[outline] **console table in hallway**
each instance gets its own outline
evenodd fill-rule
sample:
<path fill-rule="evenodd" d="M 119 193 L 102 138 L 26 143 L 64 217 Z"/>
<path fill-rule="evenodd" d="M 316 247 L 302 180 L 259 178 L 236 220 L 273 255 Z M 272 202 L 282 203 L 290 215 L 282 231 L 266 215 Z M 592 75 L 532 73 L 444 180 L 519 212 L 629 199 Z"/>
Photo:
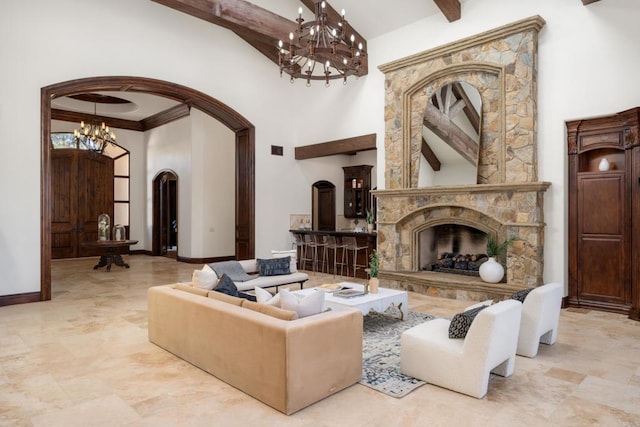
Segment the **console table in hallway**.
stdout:
<path fill-rule="evenodd" d="M 127 248 L 138 243 L 138 240 L 106 240 L 104 241 L 85 242 L 80 245 L 85 247 L 96 248 L 103 248 L 107 252 L 100 256 L 100 262 L 93 267 L 94 270 L 104 266 L 106 266 L 106 271 L 110 272 L 112 263 L 120 267 L 131 268 L 128 264 L 124 262 L 121 255 L 118 250 L 121 248 Z"/>

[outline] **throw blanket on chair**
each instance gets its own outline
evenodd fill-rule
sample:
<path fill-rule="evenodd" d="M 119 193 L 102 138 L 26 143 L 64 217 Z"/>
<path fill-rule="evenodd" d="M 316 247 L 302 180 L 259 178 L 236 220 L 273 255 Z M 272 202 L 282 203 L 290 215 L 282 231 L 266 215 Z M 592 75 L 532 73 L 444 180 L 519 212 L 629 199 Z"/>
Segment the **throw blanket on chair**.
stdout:
<path fill-rule="evenodd" d="M 225 274 L 234 281 L 241 282 L 247 281 L 253 279 L 253 278 L 245 272 L 241 264 L 237 261 L 233 260 L 234 261 L 226 261 L 211 263 L 209 265 L 216 273 L 217 277 L 222 277 L 223 274 Z"/>

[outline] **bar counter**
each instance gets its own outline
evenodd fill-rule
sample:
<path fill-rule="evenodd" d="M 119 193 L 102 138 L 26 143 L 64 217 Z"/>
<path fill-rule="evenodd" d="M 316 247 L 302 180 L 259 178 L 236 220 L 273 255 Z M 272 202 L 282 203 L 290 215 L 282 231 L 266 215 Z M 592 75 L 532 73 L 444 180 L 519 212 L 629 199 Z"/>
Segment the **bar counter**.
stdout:
<path fill-rule="evenodd" d="M 350 230 L 345 230 L 327 231 L 307 229 L 290 229 L 291 234 L 308 235 L 331 235 L 336 237 L 339 242 L 342 237 L 356 237 L 359 246 L 368 246 L 367 254 L 371 254 L 377 247 L 377 232 L 357 232 Z M 333 273 L 333 253 L 330 251 L 327 257 L 328 261 L 328 266 L 324 266 L 322 271 L 328 273 Z M 357 261 L 357 265 L 364 265 L 368 266 L 369 261 L 364 251 L 359 251 Z M 345 271 L 345 275 L 352 275 L 353 256 L 351 251 L 346 259 L 347 267 Z M 356 277 L 366 279 L 368 278 L 367 274 L 360 266 L 356 271 Z M 301 253 L 298 253 L 299 267 L 303 267 Z M 337 260 L 340 261 L 342 255 L 339 250 L 337 254 Z M 340 272 L 340 267 L 338 267 L 338 275 Z M 307 269 L 309 262 L 304 268 Z"/>

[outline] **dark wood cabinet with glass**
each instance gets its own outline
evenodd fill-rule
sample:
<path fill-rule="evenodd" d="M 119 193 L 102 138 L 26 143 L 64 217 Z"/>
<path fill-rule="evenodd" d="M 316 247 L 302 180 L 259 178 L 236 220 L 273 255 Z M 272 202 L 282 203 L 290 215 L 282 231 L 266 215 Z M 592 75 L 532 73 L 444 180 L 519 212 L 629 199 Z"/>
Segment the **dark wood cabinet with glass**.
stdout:
<path fill-rule="evenodd" d="M 369 165 L 360 165 L 356 166 L 343 167 L 344 173 L 344 214 L 345 218 L 366 218 L 366 212 L 370 207 L 371 173 L 373 166 Z"/>

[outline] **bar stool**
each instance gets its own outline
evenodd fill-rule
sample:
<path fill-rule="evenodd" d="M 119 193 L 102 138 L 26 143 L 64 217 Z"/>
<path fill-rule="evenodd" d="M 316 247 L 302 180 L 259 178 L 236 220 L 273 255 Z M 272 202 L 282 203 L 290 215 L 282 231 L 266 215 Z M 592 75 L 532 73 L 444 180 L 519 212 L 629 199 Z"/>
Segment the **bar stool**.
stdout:
<path fill-rule="evenodd" d="M 339 244 L 336 237 L 332 235 L 328 235 L 326 240 L 327 244 L 327 251 L 332 249 L 333 253 L 333 275 L 335 279 L 337 272 L 337 253 L 338 249 L 342 249 L 341 260 L 341 277 L 343 274 L 343 270 L 345 263 L 345 248 L 346 248 L 345 244 L 341 242 Z"/>
<path fill-rule="evenodd" d="M 306 247 L 304 243 L 303 237 L 301 234 L 297 233 L 293 233 L 294 238 L 292 241 L 292 249 L 296 249 L 297 253 L 297 258 L 301 261 L 301 265 L 306 255 L 305 251 Z"/>
<path fill-rule="evenodd" d="M 307 262 L 311 262 L 312 266 L 312 270 L 314 268 L 315 252 L 315 245 L 313 240 L 313 236 L 309 234 L 305 234 L 301 236 L 302 242 L 301 267 L 305 270 L 307 270 Z"/>
<path fill-rule="evenodd" d="M 353 277 L 357 276 L 356 275 L 356 271 L 358 267 L 366 268 L 369 266 L 366 264 L 357 264 L 358 254 L 360 250 L 365 250 L 365 260 L 368 260 L 368 245 L 364 246 L 360 246 L 357 241 L 356 237 L 350 236 L 346 236 L 342 238 L 342 242 L 345 246 L 344 250 L 348 255 L 348 251 L 353 251 Z M 348 273 L 348 264 L 347 266 L 347 275 Z"/>
<path fill-rule="evenodd" d="M 313 239 L 315 247 L 315 271 L 323 271 L 326 264 L 328 271 L 327 253 L 328 247 L 327 241 L 328 235 L 322 234 L 313 235 L 314 239 Z M 322 263 L 320 267 L 318 267 L 318 263 Z M 320 255 L 319 251 L 322 251 L 322 254 Z"/>

